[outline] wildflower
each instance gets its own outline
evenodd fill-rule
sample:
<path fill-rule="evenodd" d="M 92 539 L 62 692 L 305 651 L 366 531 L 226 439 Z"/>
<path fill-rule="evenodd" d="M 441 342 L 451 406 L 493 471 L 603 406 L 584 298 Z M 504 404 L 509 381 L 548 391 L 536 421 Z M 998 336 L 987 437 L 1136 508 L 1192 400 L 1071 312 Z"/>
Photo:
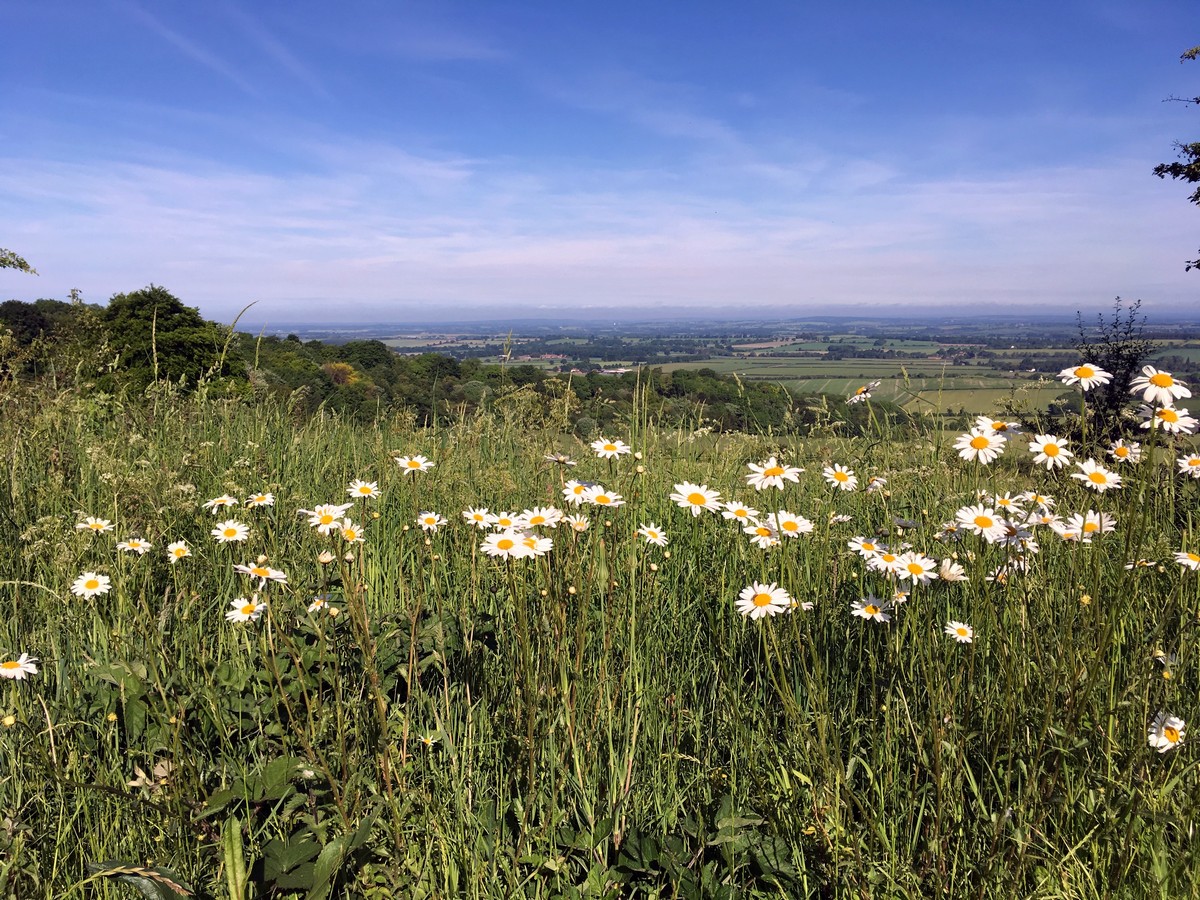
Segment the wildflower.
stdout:
<path fill-rule="evenodd" d="M 415 474 L 419 472 L 426 472 L 436 464 L 422 455 L 415 455 L 413 456 L 407 456 L 395 457 L 394 460 L 404 472 Z"/>
<path fill-rule="evenodd" d="M 1116 519 L 1110 514 L 1088 510 L 1083 514 L 1077 513 L 1070 516 L 1064 524 L 1067 530 L 1077 532 L 1083 542 L 1090 542 L 1091 535 L 1110 533 L 1115 529 Z"/>
<path fill-rule="evenodd" d="M 857 617 L 878 622 L 889 622 L 891 618 L 890 611 L 891 605 L 890 601 L 882 601 L 872 595 L 868 595 L 867 597 L 854 601 L 851 608 L 851 614 Z"/>
<path fill-rule="evenodd" d="M 899 555 L 889 550 L 884 550 L 866 558 L 868 569 L 891 575 L 896 574 L 899 563 Z"/>
<path fill-rule="evenodd" d="M 76 524 L 75 529 L 81 530 L 91 531 L 95 533 L 102 533 L 112 531 L 114 527 L 109 520 L 88 516 L 84 521 Z"/>
<path fill-rule="evenodd" d="M 858 479 L 852 470 L 839 464 L 824 468 L 823 477 L 833 486 L 844 491 L 854 491 L 857 487 Z"/>
<path fill-rule="evenodd" d="M 243 542 L 247 540 L 249 533 L 249 527 L 232 519 L 219 523 L 209 532 L 219 543 L 234 542 Z"/>
<path fill-rule="evenodd" d="M 492 518 L 492 527 L 497 530 L 512 530 L 517 529 L 520 525 L 520 517 L 516 514 L 508 511 L 495 514 Z"/>
<path fill-rule="evenodd" d="M 544 461 L 552 462 L 562 466 L 573 467 L 577 463 L 564 453 L 558 452 L 549 453 L 544 456 Z"/>
<path fill-rule="evenodd" d="M 273 506 L 275 502 L 274 494 L 267 492 L 259 492 L 246 499 L 245 504 L 246 508 L 256 508 Z"/>
<path fill-rule="evenodd" d="M 883 490 L 887 484 L 887 479 L 881 476 L 877 476 L 873 475 L 868 478 L 866 489 L 866 493 L 875 493 Z"/>
<path fill-rule="evenodd" d="M 1200 453 L 1193 453 L 1176 459 L 1179 470 L 1179 474 L 1195 478 L 1200 479 Z"/>
<path fill-rule="evenodd" d="M 1189 415 L 1188 409 L 1184 408 L 1163 407 L 1153 408 L 1143 406 L 1140 411 L 1144 421 L 1139 426 L 1144 429 L 1160 428 L 1164 431 L 1174 434 L 1190 434 L 1194 432 L 1198 421 Z"/>
<path fill-rule="evenodd" d="M 590 524 L 589 519 L 585 516 L 577 514 L 564 516 L 563 522 L 575 532 L 580 533 L 586 532 Z"/>
<path fill-rule="evenodd" d="M 425 734 L 418 737 L 419 742 L 427 749 L 431 750 L 438 742 L 439 738 L 432 734 Z"/>
<path fill-rule="evenodd" d="M 501 532 L 488 534 L 479 549 L 485 554 L 489 556 L 507 558 L 523 558 L 530 555 L 530 550 L 523 542 L 523 536 L 514 530 L 508 530 Z"/>
<path fill-rule="evenodd" d="M 1168 682 L 1175 677 L 1175 668 L 1178 662 L 1177 655 L 1173 653 L 1167 654 L 1160 650 L 1155 653 L 1154 659 L 1162 667 L 1161 677 Z"/>
<path fill-rule="evenodd" d="M 754 582 L 739 593 L 736 608 L 738 612 L 753 619 L 760 619 L 767 616 L 773 616 L 791 607 L 792 599 L 788 593 L 774 582 L 768 585 Z"/>
<path fill-rule="evenodd" d="M 590 443 L 591 448 L 596 454 L 598 458 L 607 459 L 615 459 L 622 455 L 628 454 L 632 452 L 630 447 L 620 440 L 612 440 L 602 437 Z"/>
<path fill-rule="evenodd" d="M 260 589 L 265 586 L 267 581 L 272 581 L 278 583 L 287 583 L 287 575 L 280 570 L 267 566 L 260 561 L 253 564 L 236 564 L 232 567 L 236 572 L 258 579 Z"/>
<path fill-rule="evenodd" d="M 222 509 L 235 507 L 239 505 L 239 501 L 235 497 L 225 494 L 207 501 L 203 504 L 203 508 L 210 510 L 214 516 Z"/>
<path fill-rule="evenodd" d="M 555 507 L 536 507 L 522 511 L 519 520 L 522 527 L 531 528 L 538 528 L 542 527 L 551 528 L 556 528 L 562 518 L 562 512 Z"/>
<path fill-rule="evenodd" d="M 1121 487 L 1121 477 L 1099 465 L 1094 460 L 1090 459 L 1076 465 L 1081 469 L 1079 473 L 1073 473 L 1070 477 L 1081 481 L 1087 487 L 1101 493 L 1109 489 L 1117 489 Z"/>
<path fill-rule="evenodd" d="M 668 497 L 681 508 L 689 510 L 694 517 L 698 517 L 704 509 L 717 513 L 722 509 L 719 497 L 719 492 L 709 489 L 707 485 L 699 485 L 688 482 L 675 484 L 675 491 Z"/>
<path fill-rule="evenodd" d="M 365 533 L 363 527 L 353 522 L 348 518 L 343 520 L 335 527 L 345 543 L 359 543 L 365 541 Z"/>
<path fill-rule="evenodd" d="M 173 564 L 179 560 L 191 556 L 191 552 L 185 541 L 180 540 L 169 544 L 166 550 L 169 560 Z"/>
<path fill-rule="evenodd" d="M 436 533 L 443 526 L 447 524 L 447 520 L 443 516 L 436 512 L 430 511 L 425 511 L 418 514 L 416 521 L 420 528 L 429 533 Z"/>
<path fill-rule="evenodd" d="M 779 535 L 791 537 L 797 537 L 802 534 L 812 533 L 814 529 L 813 523 L 805 517 L 781 510 L 768 516 L 766 522 L 769 527 Z"/>
<path fill-rule="evenodd" d="M 29 656 L 24 652 L 15 660 L 6 660 L 0 664 L 0 677 L 16 680 L 23 680 L 30 675 L 37 675 L 39 671 L 37 664 L 38 659 Z"/>
<path fill-rule="evenodd" d="M 152 548 L 152 544 L 143 539 L 134 537 L 117 543 L 117 549 L 126 552 L 144 555 L 148 550 Z"/>
<path fill-rule="evenodd" d="M 774 487 L 781 490 L 784 488 L 784 481 L 798 482 L 800 473 L 804 472 L 803 468 L 781 465 L 774 456 L 760 464 L 748 463 L 752 474 L 745 476 L 749 485 L 760 491 L 768 487 Z"/>
<path fill-rule="evenodd" d="M 546 555 L 552 549 L 553 543 L 552 539 L 548 537 L 544 537 L 531 532 L 525 532 L 522 538 L 522 543 L 528 552 L 528 555 L 538 557 Z"/>
<path fill-rule="evenodd" d="M 1136 463 L 1140 461 L 1142 454 L 1140 442 L 1128 442 L 1123 438 L 1117 440 L 1110 445 L 1109 450 L 1109 454 L 1116 462 L 1123 462 Z"/>
<path fill-rule="evenodd" d="M 1157 562 L 1153 560 L 1142 558 L 1138 558 L 1124 565 L 1125 570 L 1134 570 L 1142 568 L 1152 568 L 1156 566 Z"/>
<path fill-rule="evenodd" d="M 850 405 L 870 399 L 874 390 L 880 386 L 881 381 L 873 381 L 865 385 L 859 387 L 855 391 L 846 401 Z"/>
<path fill-rule="evenodd" d="M 1019 422 L 1007 421 L 987 416 L 977 416 L 974 430 L 981 430 L 995 434 L 1006 440 L 1021 432 L 1021 426 Z"/>
<path fill-rule="evenodd" d="M 1067 449 L 1066 442 L 1053 435 L 1045 434 L 1039 434 L 1029 443 L 1029 451 L 1035 454 L 1034 463 L 1044 465 L 1049 470 L 1063 467 L 1074 455 Z"/>
<path fill-rule="evenodd" d="M 1200 570 L 1200 555 L 1187 551 L 1183 551 L 1173 554 L 1174 560 L 1181 565 L 1193 571 Z"/>
<path fill-rule="evenodd" d="M 1072 385 L 1078 383 L 1085 392 L 1094 387 L 1110 383 L 1112 377 L 1111 373 L 1085 362 L 1078 366 L 1065 369 L 1060 372 L 1058 377 L 1067 385 Z"/>
<path fill-rule="evenodd" d="M 959 456 L 966 461 L 977 461 L 982 464 L 990 464 L 1004 451 L 1005 439 L 994 432 L 986 429 L 976 427 L 959 437 L 954 444 L 954 448 L 959 451 Z"/>
<path fill-rule="evenodd" d="M 319 533 L 327 535 L 337 529 L 340 520 L 354 504 L 321 504 L 310 510 L 299 509 L 299 514 L 309 516 L 308 524 L 316 529 Z"/>
<path fill-rule="evenodd" d="M 647 524 L 643 524 L 638 528 L 636 533 L 645 538 L 648 543 L 661 547 L 665 547 L 668 543 L 668 539 L 664 532 L 654 523 L 651 522 Z"/>
<path fill-rule="evenodd" d="M 1160 753 L 1164 753 L 1179 746 L 1185 740 L 1186 725 L 1185 721 L 1164 711 L 1159 711 L 1155 716 L 1147 731 L 1148 745 Z"/>
<path fill-rule="evenodd" d="M 307 608 L 307 612 L 312 616 L 329 607 L 329 595 L 322 595 L 313 598 Z"/>
<path fill-rule="evenodd" d="M 238 598 L 230 601 L 230 608 L 226 613 L 226 619 L 231 622 L 237 622 L 241 623 L 258 620 L 266 609 L 267 604 L 259 600 L 258 595 L 254 595 L 252 599 Z"/>
<path fill-rule="evenodd" d="M 618 493 L 606 491 L 601 485 L 593 485 L 586 490 L 584 497 L 585 501 L 593 505 L 617 507 L 623 505 L 625 501 Z"/>
<path fill-rule="evenodd" d="M 947 622 L 944 629 L 944 633 L 960 643 L 972 643 L 974 635 L 974 629 L 969 624 L 952 620 Z"/>
<path fill-rule="evenodd" d="M 941 561 L 938 572 L 938 577 L 942 580 L 951 583 L 965 581 L 967 578 L 964 567 L 949 557 Z"/>
<path fill-rule="evenodd" d="M 347 489 L 348 494 L 355 498 L 364 499 L 378 499 L 381 495 L 377 482 L 369 482 L 357 479 L 351 481 Z"/>
<path fill-rule="evenodd" d="M 469 508 L 461 512 L 464 520 L 478 528 L 482 529 L 486 529 L 491 526 L 493 518 L 487 508 Z"/>
<path fill-rule="evenodd" d="M 334 561 L 335 557 L 332 551 L 327 549 L 322 551 L 318 554 L 317 559 L 318 563 L 325 567 Z"/>
<path fill-rule="evenodd" d="M 1025 512 L 1021 506 L 1022 496 L 1014 497 L 1008 492 L 1001 495 L 995 495 L 990 498 L 997 511 L 1001 512 L 1007 516 L 1017 515 Z"/>
<path fill-rule="evenodd" d="M 106 594 L 110 589 L 110 577 L 92 572 L 84 572 L 73 582 L 70 589 L 73 594 L 86 599 L 90 599 L 98 595 Z"/>
<path fill-rule="evenodd" d="M 1002 536 L 1005 529 L 1004 522 L 994 509 L 979 504 L 960 508 L 956 513 L 956 520 L 963 529 L 982 536 L 989 543 L 996 543 Z"/>
<path fill-rule="evenodd" d="M 580 506 L 584 502 L 586 493 L 589 488 L 593 486 L 592 484 L 569 479 L 565 484 L 561 492 L 562 496 L 567 503 L 574 506 Z"/>
<path fill-rule="evenodd" d="M 1191 393 L 1184 383 L 1175 380 L 1171 374 L 1147 365 L 1142 368 L 1143 374 L 1134 378 L 1130 383 L 1130 393 L 1142 393 L 1143 402 L 1165 407 L 1172 406 L 1177 399 L 1190 397 Z"/>
<path fill-rule="evenodd" d="M 898 557 L 896 565 L 896 571 L 900 579 L 910 580 L 914 583 L 926 584 L 938 577 L 934 573 L 937 564 L 934 560 L 916 551 L 907 551 Z"/>
<path fill-rule="evenodd" d="M 861 536 L 857 536 L 847 542 L 847 546 L 852 550 L 858 553 L 865 558 L 887 549 L 885 545 L 873 539 Z"/>
<path fill-rule="evenodd" d="M 722 517 L 728 520 L 739 521 L 744 523 L 756 520 L 760 514 L 759 510 L 749 507 L 738 501 L 730 501 L 723 504 Z"/>
<path fill-rule="evenodd" d="M 768 549 L 780 543 L 777 531 L 768 524 L 756 522 L 743 527 L 743 532 L 751 536 L 751 542 L 761 549 Z"/>

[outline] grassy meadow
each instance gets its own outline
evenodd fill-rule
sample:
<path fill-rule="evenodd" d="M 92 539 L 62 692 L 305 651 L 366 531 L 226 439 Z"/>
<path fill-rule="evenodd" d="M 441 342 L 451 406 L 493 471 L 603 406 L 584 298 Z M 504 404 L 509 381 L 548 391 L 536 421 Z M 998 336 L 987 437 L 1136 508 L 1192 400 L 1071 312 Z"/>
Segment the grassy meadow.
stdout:
<path fill-rule="evenodd" d="M 1105 446 L 1070 445 L 1078 458 L 1106 462 L 1124 481 L 1106 492 L 1033 462 L 1028 434 L 1014 434 L 990 465 L 961 459 L 936 415 L 912 430 L 848 439 L 829 428 L 800 436 L 664 431 L 637 409 L 617 439 L 634 451 L 604 460 L 551 419 L 481 415 L 427 430 L 401 414 L 361 427 L 327 415 L 299 418 L 284 405 L 217 401 L 155 389 L 131 399 L 10 385 L 0 388 L 0 434 L 9 453 L 0 495 L 0 803 L 0 893 L 9 897 L 147 896 L 433 898 L 1200 897 L 1200 772 L 1191 733 L 1157 753 L 1147 729 L 1179 738 L 1200 713 L 1200 574 L 1173 555 L 1200 552 L 1199 480 L 1181 475 L 1176 460 L 1194 441 L 1130 429 L 1144 451 L 1139 464 L 1113 462 Z M 1105 512 L 1116 528 L 1062 536 L 1043 523 L 1011 528 L 1001 542 L 944 525 L 978 502 L 1015 524 L 1049 509 L 1031 498 L 1005 509 L 1022 491 L 1053 499 L 1058 516 Z M 587 521 L 536 527 L 538 556 L 510 557 L 499 533 L 466 520 L 464 510 L 548 515 L 547 506 Z M 738 519 L 671 500 L 677 488 L 710 504 L 708 491 L 801 526 L 760 549 Z M 891 571 L 863 540 L 931 561 L 926 576 Z M 805 471 L 759 491 L 746 480 L 774 460 Z M 562 493 L 568 480 L 596 484 L 591 501 L 573 507 Z M 822 473 L 834 463 L 854 470 L 855 489 L 844 491 Z M 319 505 L 346 505 L 322 534 Z"/>

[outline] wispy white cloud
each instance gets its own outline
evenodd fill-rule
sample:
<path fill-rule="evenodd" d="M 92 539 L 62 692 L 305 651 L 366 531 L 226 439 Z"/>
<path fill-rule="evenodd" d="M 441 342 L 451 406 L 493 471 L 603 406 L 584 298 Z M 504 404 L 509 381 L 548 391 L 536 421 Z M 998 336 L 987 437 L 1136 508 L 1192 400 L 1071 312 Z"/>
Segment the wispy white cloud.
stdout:
<path fill-rule="evenodd" d="M 260 96 L 259 90 L 236 69 L 230 64 L 194 41 L 178 33 L 148 11 L 131 0 L 123 0 L 118 5 L 125 13 L 169 43 L 186 56 L 213 72 L 221 76 L 252 96 Z"/>
<path fill-rule="evenodd" d="M 306 85 L 317 95 L 324 99 L 328 99 L 330 94 L 327 88 L 310 67 L 301 62 L 283 42 L 243 9 L 227 2 L 220 5 L 221 12 L 232 21 L 270 58 L 292 76 Z"/>

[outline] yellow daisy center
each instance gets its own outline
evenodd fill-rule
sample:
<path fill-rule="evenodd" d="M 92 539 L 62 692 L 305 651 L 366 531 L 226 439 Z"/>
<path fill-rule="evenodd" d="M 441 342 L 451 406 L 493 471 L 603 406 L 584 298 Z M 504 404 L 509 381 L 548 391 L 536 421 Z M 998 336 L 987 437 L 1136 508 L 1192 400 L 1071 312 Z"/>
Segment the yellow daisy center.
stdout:
<path fill-rule="evenodd" d="M 0 664 L 0 668 L 7 670 L 19 669 L 21 666 L 20 662 L 10 660 Z"/>
<path fill-rule="evenodd" d="M 320 524 L 325 525 L 331 524 L 336 518 L 330 514 L 326 513 L 327 514 L 322 514 L 319 518 Z"/>
<path fill-rule="evenodd" d="M 259 566 L 255 566 L 251 568 L 252 575 L 262 578 L 268 577 L 270 573 L 268 568 Z"/>
<path fill-rule="evenodd" d="M 983 529 L 992 528 L 995 524 L 993 519 L 987 516 L 981 515 L 975 517 L 973 521 L 975 525 Z"/>
<path fill-rule="evenodd" d="M 523 540 L 524 546 L 534 549 L 536 548 L 536 539 L 532 537 L 528 537 Z"/>
<path fill-rule="evenodd" d="M 1095 374 L 1095 370 L 1091 366 L 1083 365 L 1076 368 L 1073 373 L 1077 378 L 1084 379 L 1090 378 Z"/>
<path fill-rule="evenodd" d="M 1128 447 L 1121 446 L 1114 449 L 1114 455 L 1119 458 L 1124 458 L 1128 456 L 1130 451 Z"/>
<path fill-rule="evenodd" d="M 962 626 L 955 627 L 955 634 L 960 637 L 965 637 L 969 635 L 968 629 Z"/>
<path fill-rule="evenodd" d="M 863 550 L 871 551 L 875 551 L 878 547 L 872 542 L 862 542 L 861 546 Z"/>
<path fill-rule="evenodd" d="M 849 477 L 845 472 L 841 471 L 835 471 L 833 475 L 834 479 L 839 482 L 844 482 L 848 481 Z"/>
<path fill-rule="evenodd" d="M 886 554 L 881 554 L 881 558 L 884 562 L 889 563 L 894 562 L 898 558 L 894 555 L 889 553 L 884 553 Z"/>
<path fill-rule="evenodd" d="M 238 533 L 238 530 L 235 528 L 227 528 L 223 530 L 223 536 L 229 538 L 235 537 Z"/>
<path fill-rule="evenodd" d="M 1095 471 L 1088 474 L 1089 480 L 1094 483 L 1101 484 L 1107 483 L 1107 477 L 1103 472 Z"/>
<path fill-rule="evenodd" d="M 172 551 L 173 555 L 177 557 L 182 557 L 187 555 L 188 551 L 187 549 L 182 547 L 178 547 Z"/>
<path fill-rule="evenodd" d="M 611 499 L 608 495 L 600 494 L 595 497 L 595 503 L 602 505 L 611 504 Z"/>
<path fill-rule="evenodd" d="M 1156 414 L 1158 417 L 1167 422 L 1174 423 L 1178 422 L 1179 416 L 1177 412 L 1173 409 L 1168 408 L 1164 408 L 1159 410 Z"/>
<path fill-rule="evenodd" d="M 515 545 L 515 543 L 512 539 L 504 538 L 497 541 L 497 547 L 502 550 L 511 550 Z"/>
<path fill-rule="evenodd" d="M 862 386 L 855 391 L 855 395 L 860 395 L 868 391 L 866 386 Z"/>
<path fill-rule="evenodd" d="M 1200 563 L 1200 555 L 1190 552 L 1189 551 L 1186 555 L 1191 562 L 1195 562 Z"/>
<path fill-rule="evenodd" d="M 1005 422 L 991 422 L 991 428 L 995 431 L 1000 432 L 1008 430 L 1008 424 Z"/>
<path fill-rule="evenodd" d="M 798 530 L 798 523 L 791 521 L 786 521 L 781 524 L 782 530 L 787 531 L 794 531 Z"/>
<path fill-rule="evenodd" d="M 407 468 L 418 469 L 421 467 L 421 463 L 415 460 L 409 460 L 407 463 Z"/>
<path fill-rule="evenodd" d="M 910 562 L 906 567 L 910 574 L 917 575 L 921 574 L 925 571 L 923 566 L 914 562 Z"/>
<path fill-rule="evenodd" d="M 604 445 L 603 449 L 608 452 L 613 452 L 617 450 L 616 444 L 609 443 Z"/>
<path fill-rule="evenodd" d="M 762 537 L 767 537 L 771 535 L 771 530 L 764 526 L 758 526 L 755 531 L 756 535 Z"/>
<path fill-rule="evenodd" d="M 987 437 L 981 435 L 973 438 L 970 442 L 970 447 L 977 450 L 985 449 L 991 444 Z"/>
<path fill-rule="evenodd" d="M 1162 732 L 1163 737 L 1172 743 L 1178 743 L 1180 736 L 1179 730 L 1169 725 L 1163 727 Z"/>
<path fill-rule="evenodd" d="M 1085 522 L 1081 529 L 1085 533 L 1092 533 L 1098 531 L 1100 528 L 1099 524 L 1095 522 Z"/>
<path fill-rule="evenodd" d="M 784 474 L 784 468 L 780 466 L 776 465 L 767 468 L 763 470 L 763 476 L 776 477 Z"/>
<path fill-rule="evenodd" d="M 1200 457 L 1192 457 L 1187 460 L 1187 467 L 1200 467 Z"/>
<path fill-rule="evenodd" d="M 546 520 L 544 515 L 537 515 L 529 518 L 529 525 L 537 525 L 544 524 Z"/>
<path fill-rule="evenodd" d="M 698 506 L 704 506 L 707 502 L 707 497 L 703 494 L 699 492 L 693 492 L 687 495 L 687 503 Z"/>
<path fill-rule="evenodd" d="M 100 587 L 100 583 L 97 579 L 93 578 L 86 581 L 85 580 L 84 587 L 87 590 L 94 590 Z"/>
<path fill-rule="evenodd" d="M 1043 453 L 1049 457 L 1055 457 L 1059 454 L 1060 450 L 1058 446 L 1054 444 L 1048 444 L 1043 447 Z"/>
<path fill-rule="evenodd" d="M 880 608 L 876 605 L 872 604 L 867 604 L 863 609 L 867 614 L 872 616 L 876 615 L 880 612 Z"/>
<path fill-rule="evenodd" d="M 365 495 L 368 495 L 372 493 L 372 489 L 368 486 L 360 486 L 358 489 L 358 493 Z"/>
<path fill-rule="evenodd" d="M 753 605 L 757 607 L 762 607 L 773 604 L 772 596 L 768 593 L 764 592 L 760 592 L 755 594 L 752 600 Z"/>
<path fill-rule="evenodd" d="M 1168 374 L 1161 372 L 1149 377 L 1149 383 L 1161 388 L 1167 388 L 1173 386 L 1174 382 L 1173 378 Z"/>
<path fill-rule="evenodd" d="M 252 615 L 257 609 L 257 605 L 253 603 L 247 603 L 241 607 L 240 612 L 245 615 Z"/>

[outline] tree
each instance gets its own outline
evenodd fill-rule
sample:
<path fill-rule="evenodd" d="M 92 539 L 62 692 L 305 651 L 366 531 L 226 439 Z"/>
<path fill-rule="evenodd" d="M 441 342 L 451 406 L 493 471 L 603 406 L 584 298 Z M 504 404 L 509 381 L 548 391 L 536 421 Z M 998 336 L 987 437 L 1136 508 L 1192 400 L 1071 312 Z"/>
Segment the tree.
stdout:
<path fill-rule="evenodd" d="M 1179 161 L 1160 164 L 1153 169 L 1154 174 L 1161 178 L 1169 177 L 1190 184 L 1200 183 L 1200 142 L 1186 143 L 1176 142 L 1175 146 L 1178 153 Z M 1196 60 L 1200 55 L 1200 46 L 1196 46 L 1184 52 L 1181 56 L 1181 61 Z M 1189 201 L 1200 206 L 1200 187 L 1196 187 L 1189 197 Z M 1200 96 L 1189 98 L 1169 98 L 1180 102 L 1200 104 Z M 1195 268 L 1200 269 L 1200 258 L 1186 262 L 1185 271 Z"/>
<path fill-rule="evenodd" d="M 1085 326 L 1082 314 L 1077 312 L 1078 338 L 1073 345 L 1085 362 L 1109 372 L 1112 376 L 1111 382 L 1090 391 L 1087 403 L 1091 432 L 1096 435 L 1117 437 L 1123 427 L 1122 414 L 1130 398 L 1129 385 L 1143 364 L 1159 347 L 1159 343 L 1145 336 L 1146 317 L 1139 315 L 1141 299 L 1128 304 L 1117 296 L 1110 319 L 1098 314 L 1095 330 L 1091 331 Z"/>
<path fill-rule="evenodd" d="M 115 380 L 143 388 L 156 380 L 182 381 L 194 387 L 201 376 L 214 371 L 219 358 L 223 337 L 216 325 L 203 319 L 196 308 L 186 306 L 162 286 L 151 285 L 133 293 L 113 295 L 102 314 L 102 321 L 108 334 L 109 344 L 119 352 L 119 366 Z"/>
<path fill-rule="evenodd" d="M 24 259 L 14 252 L 0 247 L 0 268 L 11 268 L 31 274 L 38 274 L 34 268 Z"/>

